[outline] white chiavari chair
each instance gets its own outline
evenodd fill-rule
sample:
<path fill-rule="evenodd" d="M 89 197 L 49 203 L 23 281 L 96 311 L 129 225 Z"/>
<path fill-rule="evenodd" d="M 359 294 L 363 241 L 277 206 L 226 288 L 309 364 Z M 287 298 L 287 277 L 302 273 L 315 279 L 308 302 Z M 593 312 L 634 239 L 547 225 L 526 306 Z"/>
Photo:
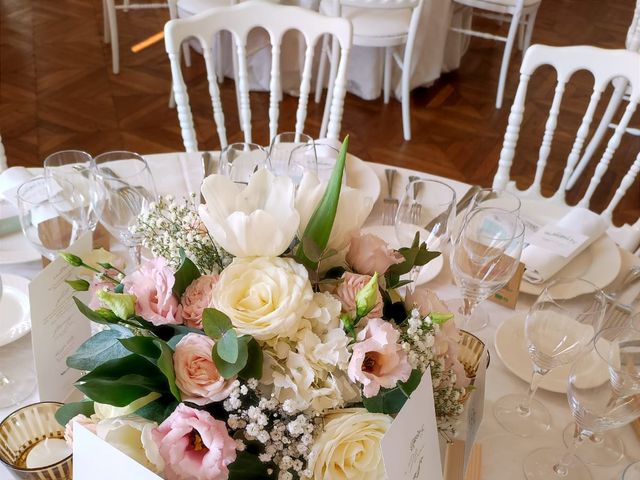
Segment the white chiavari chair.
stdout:
<path fill-rule="evenodd" d="M 404 140 L 411 140 L 410 111 L 410 84 L 412 56 L 416 32 L 424 0 L 322 0 L 320 4 L 320 13 L 332 16 L 341 16 L 349 20 L 353 26 L 353 46 L 385 48 L 383 91 L 384 103 L 389 103 L 392 69 L 394 62 L 401 70 L 401 97 Z M 329 48 L 328 38 L 324 38 L 316 82 L 315 99 L 317 104 L 320 100 L 325 79 L 326 63 L 330 60 L 330 68 L 327 94 L 330 98 L 335 78 L 337 67 L 333 57 L 335 48 Z M 321 137 L 326 130 L 328 119 L 324 118 L 321 130 Z M 404 45 L 404 51 L 398 51 Z"/>
<path fill-rule="evenodd" d="M 288 30 L 297 30 L 304 36 L 306 44 L 304 64 L 301 80 L 295 126 L 295 133 L 303 133 L 306 118 L 315 45 L 324 34 L 332 34 L 340 46 L 340 59 L 330 106 L 327 138 L 337 139 L 339 135 L 346 87 L 346 73 L 348 56 L 352 41 L 351 24 L 345 19 L 328 17 L 300 7 L 286 6 L 255 0 L 251 0 L 234 6 L 213 8 L 189 18 L 171 20 L 165 26 L 165 45 L 170 60 L 175 100 L 185 149 L 189 152 L 198 150 L 195 130 L 186 87 L 180 67 L 180 49 L 183 39 L 190 37 L 196 38 L 201 44 L 205 61 L 209 91 L 212 100 L 213 116 L 222 149 L 227 145 L 227 140 L 224 117 L 213 61 L 212 44 L 215 34 L 221 31 L 229 31 L 234 39 L 238 61 L 238 75 L 236 86 L 240 93 L 240 120 L 245 141 L 251 143 L 252 137 L 246 52 L 246 41 L 249 33 L 253 28 L 261 27 L 269 34 L 271 46 L 271 62 L 269 116 L 269 128 L 270 138 L 274 137 L 278 130 L 279 104 L 281 94 L 280 81 L 280 48 L 283 36 Z"/>
<path fill-rule="evenodd" d="M 628 99 L 629 95 L 629 84 L 623 79 L 615 79 L 613 83 L 614 85 L 614 90 L 606 109 L 600 122 L 587 146 L 583 155 L 571 176 L 567 185 L 567 189 L 571 189 L 584 171 L 596 150 L 601 143 L 608 129 L 617 127 L 615 123 L 611 123 L 613 117 L 618 111 L 623 101 Z M 625 46 L 628 51 L 640 52 L 640 0 L 637 0 L 635 9 L 631 24 L 627 32 Z M 627 127 L 626 133 L 636 136 L 640 136 L 640 129 L 636 128 Z"/>
<path fill-rule="evenodd" d="M 595 110 L 604 90 L 614 78 L 621 77 L 629 82 L 629 101 L 622 117 L 608 142 L 607 147 L 597 165 L 584 195 L 578 205 L 589 209 L 591 198 L 607 170 L 629 121 L 636 109 L 640 99 L 640 53 L 624 50 L 609 50 L 588 46 L 556 47 L 534 45 L 526 51 L 520 71 L 520 81 L 509 117 L 496 175 L 493 180 L 493 187 L 497 189 L 507 189 L 523 198 L 547 201 L 566 206 L 565 195 L 566 186 L 581 154 Z M 557 82 L 539 153 L 534 180 L 530 187 L 523 191 L 517 189 L 515 182 L 509 179 L 525 107 L 525 99 L 531 74 L 542 65 L 551 65 L 557 72 Z M 593 90 L 586 111 L 583 116 L 565 165 L 559 187 L 551 197 L 547 198 L 542 195 L 541 182 L 549 157 L 565 88 L 572 75 L 579 70 L 587 70 L 594 76 Z M 633 225 L 614 226 L 611 220 L 613 211 L 636 180 L 640 169 L 640 152 L 624 176 L 601 215 L 611 223 L 609 233 L 620 245 L 625 246 L 625 239 L 634 230 L 640 229 L 640 220 Z M 636 248 L 631 245 L 626 248 Z"/>
<path fill-rule="evenodd" d="M 522 40 L 520 46 L 525 52 L 530 43 L 538 8 L 542 0 L 453 0 L 453 4 L 472 8 L 472 16 L 487 18 L 492 20 L 505 21 L 509 22 L 509 29 L 507 37 L 474 30 L 472 28 L 450 27 L 451 31 L 470 36 L 493 40 L 505 43 L 496 96 L 496 108 L 501 108 L 503 100 L 506 78 L 512 50 L 516 40 L 516 36 L 520 33 Z"/>
<path fill-rule="evenodd" d="M 117 11 L 121 10 L 125 12 L 132 10 L 158 9 L 169 8 L 170 18 L 176 18 L 175 4 L 175 0 L 172 5 L 171 1 L 159 2 L 139 3 L 126 0 L 119 4 L 114 0 L 103 0 L 104 42 L 111 44 L 112 62 L 112 69 L 114 74 L 118 74 L 120 70 L 119 41 L 117 15 Z"/>

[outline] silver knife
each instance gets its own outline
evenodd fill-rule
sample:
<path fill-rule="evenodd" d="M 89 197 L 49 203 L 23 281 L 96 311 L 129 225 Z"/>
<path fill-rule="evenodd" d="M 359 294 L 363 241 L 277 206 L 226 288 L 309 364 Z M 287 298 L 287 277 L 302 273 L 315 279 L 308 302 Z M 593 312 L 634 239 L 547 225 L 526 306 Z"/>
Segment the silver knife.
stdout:
<path fill-rule="evenodd" d="M 201 160 L 203 168 L 203 179 L 207 177 L 213 173 L 212 163 L 213 164 L 211 155 L 208 151 L 202 152 Z M 200 203 L 203 204 L 205 203 L 204 197 L 200 191 Z"/>

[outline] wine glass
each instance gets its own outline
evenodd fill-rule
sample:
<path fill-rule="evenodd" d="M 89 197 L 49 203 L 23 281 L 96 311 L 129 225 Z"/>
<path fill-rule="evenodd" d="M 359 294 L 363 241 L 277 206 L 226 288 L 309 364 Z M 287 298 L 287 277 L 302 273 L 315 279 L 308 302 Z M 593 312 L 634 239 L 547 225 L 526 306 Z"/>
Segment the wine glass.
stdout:
<path fill-rule="evenodd" d="M 498 190 L 491 188 L 482 188 L 477 191 L 469 203 L 466 209 L 458 213 L 455 223 L 453 238 L 457 237 L 463 225 L 465 217 L 471 212 L 479 208 L 498 208 L 519 215 L 521 204 L 520 199 L 515 195 L 504 190 Z"/>
<path fill-rule="evenodd" d="M 318 141 L 315 141 L 315 147 L 317 159 L 317 174 L 320 181 L 324 182 L 328 182 L 332 174 L 336 162 L 340 152 L 333 144 L 329 144 L 327 140 L 322 140 Z M 347 183 L 346 167 L 342 179 L 343 186 Z"/>
<path fill-rule="evenodd" d="M 304 174 L 308 172 L 317 175 L 318 173 L 318 166 L 316 152 L 316 146 L 312 143 L 307 143 L 305 144 L 299 145 L 292 150 L 290 156 L 288 168 L 288 175 L 292 180 L 295 185 L 299 185 Z"/>
<path fill-rule="evenodd" d="M 291 154 L 294 148 L 304 145 L 309 145 L 314 146 L 314 140 L 310 136 L 303 133 L 285 132 L 275 136 L 271 142 L 268 157 L 267 168 L 273 173 L 278 176 L 288 176 Z"/>
<path fill-rule="evenodd" d="M 449 240 L 452 221 L 455 210 L 456 198 L 455 191 L 449 186 L 439 181 L 431 180 L 415 179 L 408 184 L 396 211 L 395 228 L 396 237 L 401 246 L 411 246 L 416 234 L 419 234 L 421 242 L 425 242 L 428 250 L 445 252 Z M 411 287 L 413 287 L 422 267 L 414 267 L 410 273 Z"/>
<path fill-rule="evenodd" d="M 61 178 L 56 181 L 57 188 L 51 191 L 47 186 L 47 179 L 43 176 L 38 176 L 20 186 L 17 192 L 17 201 L 21 226 L 25 236 L 40 253 L 51 261 L 55 259 L 59 251 L 67 249 L 84 231 L 74 220 L 76 216 L 74 212 L 76 205 L 73 184 Z"/>
<path fill-rule="evenodd" d="M 229 145 L 221 151 L 220 158 L 220 173 L 227 176 L 235 183 L 248 184 L 249 180 L 253 173 L 266 164 L 267 152 L 260 146 L 256 144 L 240 142 Z"/>
<path fill-rule="evenodd" d="M 451 268 L 456 284 L 460 287 L 463 298 L 459 300 L 451 300 L 447 302 L 451 309 L 459 314 L 456 319 L 460 327 L 470 331 L 480 330 L 488 324 L 488 318 L 485 312 L 475 310 L 477 305 L 506 285 L 513 276 L 518 266 L 523 246 L 524 236 L 524 224 L 516 214 L 497 208 L 480 208 L 468 213 L 460 233 L 454 241 L 450 261 Z"/>
<path fill-rule="evenodd" d="M 123 151 L 103 153 L 93 159 L 91 176 L 92 182 L 92 201 L 100 220 L 110 233 L 130 249 L 131 255 L 138 266 L 141 259 L 141 236 L 133 230 L 140 214 L 148 210 L 150 204 L 157 199 L 155 183 L 147 163 L 141 156 L 135 153 Z"/>
<path fill-rule="evenodd" d="M 98 221 L 97 216 L 91 201 L 91 190 L 90 172 L 92 157 L 87 152 L 76 150 L 66 150 L 51 154 L 44 160 L 44 175 L 47 180 L 47 188 L 51 191 L 57 190 L 58 186 L 57 179 L 65 179 L 73 185 L 74 201 L 76 208 L 71 212 L 66 212 L 67 215 L 76 215 L 74 219 L 84 231 L 94 230 Z"/>
<path fill-rule="evenodd" d="M 640 461 L 635 461 L 637 462 L 632 463 L 626 467 L 623 473 L 621 480 L 640 480 Z"/>
<path fill-rule="evenodd" d="M 546 406 L 534 399 L 540 380 L 554 368 L 572 363 L 585 349 L 590 343 L 599 329 L 606 309 L 606 300 L 603 293 L 588 281 L 580 279 L 560 279 L 548 284 L 528 312 L 525 321 L 525 335 L 527 342 L 529 355 L 533 364 L 533 373 L 528 392 L 520 394 L 508 394 L 497 400 L 493 407 L 494 416 L 503 427 L 510 432 L 525 437 L 540 434 L 548 430 L 550 426 L 551 418 Z M 566 298 L 569 290 L 574 287 L 591 293 Z"/>
<path fill-rule="evenodd" d="M 624 388 L 616 374 L 616 370 L 631 369 L 637 371 L 636 355 L 619 355 L 624 347 L 617 338 L 624 335 L 623 330 L 631 327 L 613 327 L 619 331 L 613 335 L 611 329 L 604 329 L 596 335 L 588 350 L 576 359 L 570 371 L 567 389 L 567 396 L 571 412 L 576 424 L 574 440 L 563 456 L 559 456 L 557 449 L 545 448 L 534 451 L 525 459 L 524 466 L 525 477 L 529 480 L 588 480 L 593 478 L 586 466 L 577 460 L 574 452 L 593 434 L 598 434 L 627 425 L 640 416 L 640 397 L 634 389 Z M 612 364 L 612 352 L 616 354 L 617 362 Z"/>

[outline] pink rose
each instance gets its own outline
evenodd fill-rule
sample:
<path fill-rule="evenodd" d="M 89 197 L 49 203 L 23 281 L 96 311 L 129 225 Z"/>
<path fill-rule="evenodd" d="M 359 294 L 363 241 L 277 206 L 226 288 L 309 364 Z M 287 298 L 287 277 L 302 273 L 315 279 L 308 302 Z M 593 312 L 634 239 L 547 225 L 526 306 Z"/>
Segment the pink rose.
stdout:
<path fill-rule="evenodd" d="M 202 318 L 203 310 L 209 306 L 211 302 L 213 288 L 218 280 L 218 276 L 203 275 L 192 282 L 186 289 L 182 296 L 181 302 L 182 308 L 182 318 L 187 326 L 195 328 L 202 328 Z"/>
<path fill-rule="evenodd" d="M 342 281 L 335 291 L 335 294 L 341 302 L 343 311 L 352 314 L 356 311 L 356 302 L 355 298 L 357 293 L 370 281 L 372 277 L 368 275 L 362 275 L 349 272 L 345 272 L 341 277 Z M 382 296 L 378 290 L 376 304 L 365 318 L 374 318 L 382 316 L 383 306 Z"/>
<path fill-rule="evenodd" d="M 435 292 L 424 286 L 417 286 L 414 290 L 406 295 L 405 302 L 406 307 L 409 309 L 417 308 L 423 317 L 428 315 L 433 312 L 440 313 L 445 313 L 449 312 L 449 308 L 445 304 L 437 295 Z"/>
<path fill-rule="evenodd" d="M 159 257 L 143 263 L 139 269 L 128 275 L 123 279 L 124 291 L 136 296 L 136 313 L 155 325 L 172 324 L 182 324 L 181 309 L 177 298 L 172 291 L 175 282 L 174 273 L 164 258 Z"/>
<path fill-rule="evenodd" d="M 378 394 L 380 387 L 389 388 L 395 387 L 398 381 L 407 381 L 412 370 L 406 353 L 398 342 L 401 333 L 392 324 L 379 318 L 371 318 L 364 329 L 357 336 L 357 343 L 354 344 L 352 356 L 347 370 L 350 381 L 362 383 L 364 387 L 363 392 L 365 397 L 369 398 Z"/>
<path fill-rule="evenodd" d="M 388 247 L 387 243 L 383 239 L 371 234 L 363 234 L 365 235 L 352 236 L 350 246 L 346 258 L 347 263 L 358 273 L 373 276 L 375 272 L 383 276 L 390 266 L 401 262 L 405 259 L 400 253 Z"/>
<path fill-rule="evenodd" d="M 183 400 L 202 405 L 227 398 L 231 392 L 233 379 L 225 380 L 219 373 L 212 359 L 212 349 L 215 343 L 211 338 L 195 333 L 188 333 L 177 343 L 173 357 L 173 361 L 176 378 L 176 384 L 183 394 Z"/>
<path fill-rule="evenodd" d="M 64 437 L 68 445 L 71 447 L 73 446 L 73 435 L 74 423 L 78 423 L 96 435 L 96 423 L 90 418 L 82 414 L 78 414 L 69 420 L 65 426 Z"/>
<path fill-rule="evenodd" d="M 236 443 L 228 434 L 225 423 L 212 417 L 208 412 L 191 408 L 183 404 L 179 404 L 172 414 L 160 425 L 153 432 L 153 438 L 159 448 L 160 454 L 166 465 L 164 475 L 167 480 L 226 480 L 229 474 L 228 465 L 236 460 Z"/>
<path fill-rule="evenodd" d="M 458 358 L 460 335 L 460 331 L 456 326 L 454 320 L 451 319 L 440 325 L 439 330 L 435 335 L 434 350 L 435 356 L 443 362 L 445 370 L 452 370 L 456 375 L 456 387 L 461 388 L 468 386 L 471 380 L 466 375 L 464 367 Z"/>

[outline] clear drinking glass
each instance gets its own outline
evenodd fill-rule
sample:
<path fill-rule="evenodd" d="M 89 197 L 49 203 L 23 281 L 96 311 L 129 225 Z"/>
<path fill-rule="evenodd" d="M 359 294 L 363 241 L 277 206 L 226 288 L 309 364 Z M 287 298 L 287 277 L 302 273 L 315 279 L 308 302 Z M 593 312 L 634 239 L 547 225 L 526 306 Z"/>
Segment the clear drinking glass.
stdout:
<path fill-rule="evenodd" d="M 620 480 L 640 480 L 640 460 L 631 464 L 626 467 Z"/>
<path fill-rule="evenodd" d="M 320 181 L 327 182 L 330 178 L 339 154 L 340 150 L 327 142 L 326 140 L 322 140 L 318 141 L 315 141 L 315 148 L 317 160 L 317 174 Z M 343 176 L 343 185 L 347 183 L 346 167 Z"/>
<path fill-rule="evenodd" d="M 47 185 L 47 178 L 39 176 L 21 185 L 17 192 L 17 199 L 20 222 L 24 235 L 41 254 L 50 260 L 54 260 L 58 252 L 66 249 L 85 231 L 74 221 L 76 205 L 73 185 L 61 178 L 56 181 L 57 188 L 49 192 Z"/>
<path fill-rule="evenodd" d="M 288 168 L 288 175 L 292 180 L 295 185 L 299 185 L 304 174 L 308 172 L 317 175 L 318 173 L 318 164 L 316 154 L 316 148 L 314 144 L 308 143 L 296 147 L 291 151 Z"/>
<path fill-rule="evenodd" d="M 502 190 L 498 190 L 491 188 L 484 188 L 477 191 L 468 205 L 467 208 L 458 214 L 455 222 L 453 238 L 456 238 L 463 226 L 465 217 L 471 212 L 479 208 L 497 208 L 519 215 L 520 211 L 521 203 L 520 199 L 515 195 L 509 192 Z"/>
<path fill-rule="evenodd" d="M 456 284 L 460 287 L 463 298 L 459 300 L 453 300 L 446 302 L 452 310 L 457 313 L 456 321 L 460 327 L 468 331 L 477 331 L 488 325 L 488 318 L 485 313 L 476 311 L 476 306 L 505 286 L 513 276 L 517 268 L 522 250 L 524 238 L 524 224 L 516 214 L 495 208 L 479 208 L 469 213 L 458 237 L 454 240 L 450 261 L 451 268 Z"/>
<path fill-rule="evenodd" d="M 559 455 L 558 450 L 554 448 L 545 448 L 534 451 L 525 459 L 524 466 L 525 477 L 529 480 L 588 480 L 593 478 L 588 468 L 576 458 L 575 451 L 594 434 L 600 434 L 626 425 L 640 416 L 640 398 L 637 391 L 626 389 L 617 376 L 615 371 L 629 369 L 637 370 L 636 354 L 630 355 L 621 354 L 624 346 L 614 338 L 621 333 L 619 326 L 619 332 L 612 338 L 611 329 L 604 329 L 596 335 L 588 350 L 578 357 L 573 365 L 568 379 L 567 396 L 571 412 L 576 423 L 574 441 L 563 455 Z"/>
<path fill-rule="evenodd" d="M 606 308 L 606 300 L 603 293 L 591 283 L 581 279 L 557 279 L 545 288 L 530 309 L 525 320 L 525 335 L 527 342 L 529 355 L 533 364 L 533 373 L 528 392 L 520 394 L 510 394 L 502 397 L 495 402 L 493 408 L 494 415 L 500 424 L 509 432 L 525 437 L 540 434 L 549 429 L 551 420 L 550 414 L 544 405 L 533 398 L 536 392 L 541 379 L 554 368 L 572 363 L 589 345 L 601 325 Z M 566 298 L 568 290 L 575 287 L 592 293 Z"/>
<path fill-rule="evenodd" d="M 446 253 L 455 209 L 456 199 L 455 191 L 449 186 L 439 181 L 418 179 L 410 182 L 407 186 L 397 209 L 395 221 L 395 232 L 400 246 L 411 246 L 417 232 L 421 242 L 425 242 L 429 250 Z M 410 278 L 414 283 L 408 285 L 413 287 L 422 267 L 415 267 L 410 274 Z"/>
<path fill-rule="evenodd" d="M 140 214 L 146 211 L 150 203 L 154 202 L 157 198 L 155 183 L 146 161 L 139 154 L 123 151 L 104 153 L 94 158 L 92 165 L 92 201 L 100 220 L 110 233 L 131 250 L 131 255 L 138 266 L 141 258 L 141 236 L 132 230 Z"/>
<path fill-rule="evenodd" d="M 83 230 L 92 230 L 96 227 L 98 220 L 97 215 L 92 205 L 91 198 L 91 188 L 90 173 L 92 157 L 87 152 L 76 150 L 66 150 L 51 154 L 44 160 L 44 176 L 48 179 L 47 187 L 56 186 L 55 180 L 62 179 L 69 181 L 74 186 L 74 201 L 77 207 L 73 212 L 77 217 L 75 219 Z"/>
<path fill-rule="evenodd" d="M 266 165 L 267 153 L 261 146 L 251 143 L 240 142 L 229 145 L 221 151 L 220 158 L 220 173 L 227 176 L 235 183 L 248 184 L 250 177 L 260 168 Z"/>
<path fill-rule="evenodd" d="M 305 145 L 314 146 L 314 141 L 312 137 L 303 133 L 299 134 L 292 132 L 285 132 L 277 135 L 272 139 L 269 150 L 267 168 L 273 173 L 278 176 L 288 176 L 291 156 L 291 152 L 297 147 Z"/>

